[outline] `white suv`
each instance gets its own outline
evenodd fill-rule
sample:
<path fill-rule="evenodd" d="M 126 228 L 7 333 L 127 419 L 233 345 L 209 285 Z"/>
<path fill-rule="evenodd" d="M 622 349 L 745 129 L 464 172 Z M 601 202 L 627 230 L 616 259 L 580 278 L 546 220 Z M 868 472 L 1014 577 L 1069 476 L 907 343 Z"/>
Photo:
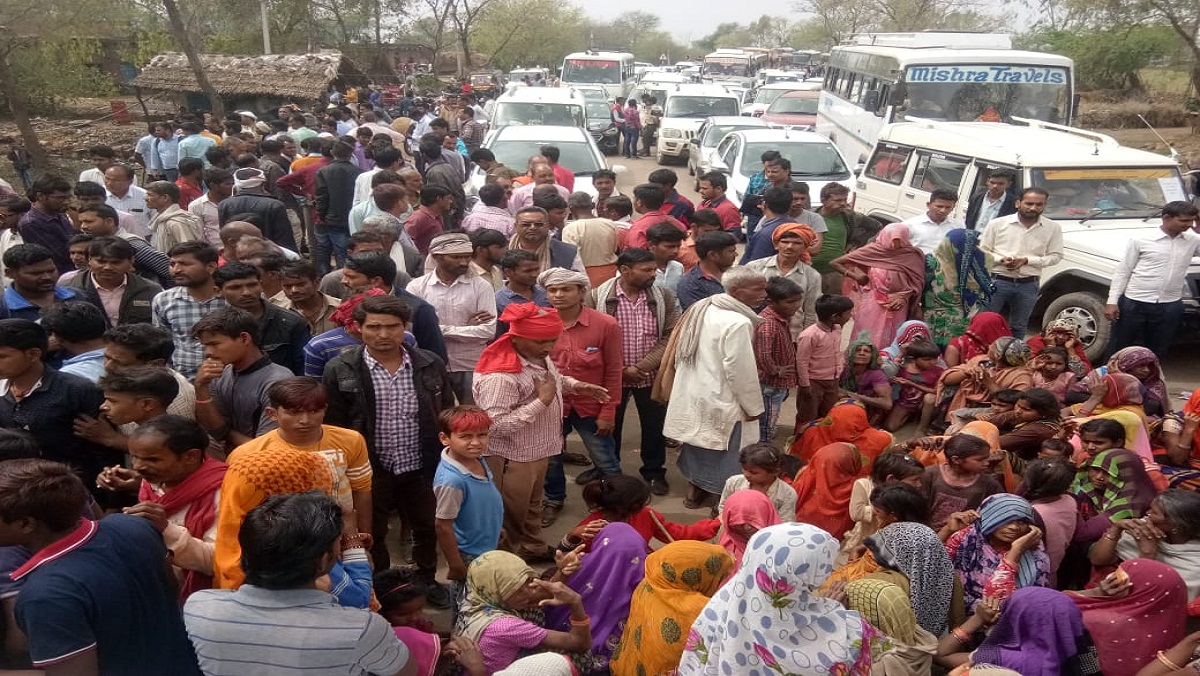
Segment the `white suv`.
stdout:
<path fill-rule="evenodd" d="M 667 90 L 663 108 L 663 116 L 659 130 L 656 148 L 656 159 L 659 165 L 666 165 L 671 159 L 682 163 L 687 160 L 689 142 L 707 118 L 715 116 L 739 116 L 741 104 L 739 96 L 720 85 L 679 84 Z"/>
<path fill-rule="evenodd" d="M 1107 135 L 1014 117 L 1016 124 L 981 122 L 942 122 L 909 118 L 908 122 L 891 124 L 883 128 L 873 152 L 856 179 L 855 209 L 886 224 L 924 213 L 931 191 L 940 187 L 956 191 L 960 197 L 952 218 L 963 220 L 970 198 L 984 189 L 990 171 L 1005 168 L 1017 177 L 1016 193 L 1023 187 L 1040 187 L 1050 192 L 1044 216 L 1061 223 L 1065 250 L 1061 263 L 1042 271 L 1039 299 L 1034 314 L 1043 324 L 1056 318 L 1072 318 L 1078 325 L 1090 359 L 1094 361 L 1107 352 L 1111 327 L 1103 314 L 1110 280 L 1128 240 L 1152 232 L 1160 226 L 1159 210 L 1168 201 L 1188 199 L 1177 163 L 1168 157 L 1123 146 Z M 1200 262 L 1194 261 L 1188 276 L 1185 300 L 1190 316 L 1200 316 Z"/>

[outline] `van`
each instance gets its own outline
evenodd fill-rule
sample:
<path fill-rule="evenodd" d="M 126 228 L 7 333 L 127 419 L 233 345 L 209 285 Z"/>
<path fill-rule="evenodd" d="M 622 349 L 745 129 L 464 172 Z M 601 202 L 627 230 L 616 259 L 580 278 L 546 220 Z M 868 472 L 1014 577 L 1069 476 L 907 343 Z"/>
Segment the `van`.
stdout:
<path fill-rule="evenodd" d="M 737 116 L 740 112 L 741 98 L 721 85 L 678 84 L 669 88 L 663 101 L 663 116 L 659 130 L 656 148 L 656 161 L 663 166 L 670 161 L 685 162 L 688 156 L 689 143 L 706 119 L 715 116 Z"/>
<path fill-rule="evenodd" d="M 520 87 L 508 90 L 496 99 L 496 104 L 489 121 L 490 127 L 494 128 L 511 125 L 556 126 L 577 126 L 586 129 L 586 109 L 587 101 L 581 92 L 572 87 Z"/>
<path fill-rule="evenodd" d="M 1189 199 L 1176 161 L 1162 155 L 1123 146 L 1109 135 L 1017 117 L 1012 124 L 985 122 L 942 122 L 909 117 L 907 122 L 886 125 L 855 182 L 855 209 L 885 224 L 924 214 L 931 190 L 944 188 L 956 191 L 960 197 L 951 218 L 963 223 L 969 199 L 985 189 L 987 177 L 995 169 L 1006 169 L 1016 176 L 1015 194 L 1025 187 L 1041 187 L 1050 193 L 1044 215 L 1062 226 L 1064 248 L 1063 261 L 1042 271 L 1038 300 L 1031 324 L 1069 318 L 1077 324 L 1090 361 L 1096 362 L 1107 353 L 1111 328 L 1104 314 L 1110 281 L 1129 240 L 1153 234 L 1160 226 L 1159 210 L 1166 202 Z M 1188 320 L 1200 319 L 1200 265 L 1195 260 L 1188 273 L 1185 304 Z"/>

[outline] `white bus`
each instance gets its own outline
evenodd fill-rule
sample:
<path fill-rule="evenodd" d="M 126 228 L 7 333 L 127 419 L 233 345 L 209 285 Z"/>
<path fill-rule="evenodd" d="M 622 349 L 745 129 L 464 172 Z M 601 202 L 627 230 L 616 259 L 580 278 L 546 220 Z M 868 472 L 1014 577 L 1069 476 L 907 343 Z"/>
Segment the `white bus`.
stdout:
<path fill-rule="evenodd" d="M 626 52 L 618 52 L 590 50 L 585 52 L 578 52 L 567 55 L 564 60 L 560 79 L 563 85 L 578 84 L 595 84 L 602 85 L 610 97 L 627 97 L 637 80 L 636 67 L 633 54 Z"/>
<path fill-rule="evenodd" d="M 702 79 L 706 81 L 748 84 L 753 82 L 759 70 L 764 67 L 767 61 L 767 54 L 762 52 L 755 52 L 738 49 L 720 49 L 704 57 Z"/>
<path fill-rule="evenodd" d="M 1066 125 L 1071 123 L 1074 105 L 1073 60 L 1060 55 L 1013 50 L 1008 34 L 924 33 L 887 33 L 856 36 L 852 44 L 833 47 L 825 71 L 816 130 L 834 141 L 848 159 L 865 161 L 885 124 L 907 119 L 906 115 L 932 120 L 1010 122 L 1015 116 Z"/>

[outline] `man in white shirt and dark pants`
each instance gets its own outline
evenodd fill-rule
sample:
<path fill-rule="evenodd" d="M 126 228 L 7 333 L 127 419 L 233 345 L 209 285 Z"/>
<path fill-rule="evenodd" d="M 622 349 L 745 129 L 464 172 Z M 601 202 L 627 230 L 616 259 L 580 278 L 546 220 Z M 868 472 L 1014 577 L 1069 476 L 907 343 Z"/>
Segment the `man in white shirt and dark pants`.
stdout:
<path fill-rule="evenodd" d="M 1151 236 L 1128 240 L 1124 256 L 1114 273 L 1104 314 L 1113 324 L 1110 345 L 1110 354 L 1129 346 L 1145 346 L 1161 358 L 1165 358 L 1183 313 L 1183 297 L 1188 269 L 1194 256 L 1200 255 L 1200 235 L 1190 231 L 1200 212 L 1196 206 L 1184 201 L 1174 201 L 1165 205 L 1162 211 L 1162 226 Z"/>
<path fill-rule="evenodd" d="M 949 215 L 956 206 L 958 196 L 955 191 L 947 189 L 936 189 L 931 192 L 927 207 L 927 212 L 923 215 L 906 219 L 903 223 L 909 227 L 911 244 L 927 255 L 931 254 L 943 240 L 951 229 L 964 227 L 961 222 L 950 219 Z"/>
<path fill-rule="evenodd" d="M 980 240 L 980 249 L 994 262 L 989 265 L 995 287 L 987 309 L 1005 316 L 1014 337 L 1024 339 L 1029 319 L 1037 300 L 1041 270 L 1061 262 L 1063 248 L 1061 227 L 1057 222 L 1042 217 L 1049 194 L 1043 188 L 1031 187 L 1025 189 L 1018 198 L 1016 214 L 992 220 L 984 230 Z"/>

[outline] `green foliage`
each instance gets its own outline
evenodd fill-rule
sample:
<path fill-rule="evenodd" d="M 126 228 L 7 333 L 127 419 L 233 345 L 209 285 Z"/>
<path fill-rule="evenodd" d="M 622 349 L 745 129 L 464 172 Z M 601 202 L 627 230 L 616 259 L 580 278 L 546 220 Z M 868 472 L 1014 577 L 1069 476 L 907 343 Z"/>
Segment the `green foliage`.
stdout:
<path fill-rule="evenodd" d="M 585 46 L 585 36 L 581 29 L 584 19 L 582 11 L 572 5 L 565 5 L 559 0 L 499 0 L 476 24 L 471 41 L 473 50 L 488 58 L 488 66 L 506 71 L 518 66 L 558 66 L 566 53 Z M 534 16 L 539 17 L 536 22 L 528 20 Z"/>
<path fill-rule="evenodd" d="M 1129 25 L 1116 27 L 1071 30 L 1044 30 L 1027 39 L 1032 46 L 1071 57 L 1076 62 L 1078 87 L 1082 90 L 1111 89 L 1129 89 L 1144 92 L 1144 85 L 1139 76 L 1139 71 L 1147 67 L 1153 62 L 1177 51 L 1178 41 L 1169 27 L 1152 25 Z"/>
<path fill-rule="evenodd" d="M 32 112 L 42 114 L 54 114 L 63 99 L 75 97 L 103 97 L 114 93 L 114 82 L 95 65 L 102 52 L 100 41 L 84 39 L 43 39 L 13 51 L 9 58 L 16 85 L 27 97 Z"/>

